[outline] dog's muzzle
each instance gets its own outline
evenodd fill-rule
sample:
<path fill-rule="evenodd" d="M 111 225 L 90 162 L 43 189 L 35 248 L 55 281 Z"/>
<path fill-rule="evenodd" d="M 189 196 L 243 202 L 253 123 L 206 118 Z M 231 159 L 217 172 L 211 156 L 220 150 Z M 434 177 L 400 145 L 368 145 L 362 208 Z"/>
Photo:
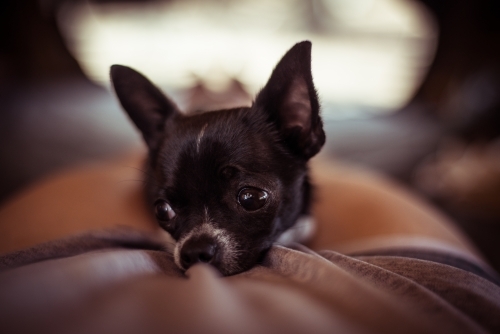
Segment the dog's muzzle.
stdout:
<path fill-rule="evenodd" d="M 191 238 L 184 243 L 180 251 L 180 263 L 182 267 L 186 270 L 193 265 L 197 263 L 205 263 L 213 265 L 217 267 L 217 260 L 219 248 L 215 241 L 211 238 L 207 236 L 203 236 L 198 238 Z"/>
<path fill-rule="evenodd" d="M 180 238 L 174 248 L 174 260 L 176 264 L 180 269 L 185 270 L 197 263 L 206 263 L 211 265 L 218 269 L 224 275 L 228 275 L 236 272 L 240 270 L 238 262 L 240 251 L 240 247 L 233 236 L 227 230 L 221 229 L 207 223 L 204 223 L 190 230 L 185 236 Z"/>

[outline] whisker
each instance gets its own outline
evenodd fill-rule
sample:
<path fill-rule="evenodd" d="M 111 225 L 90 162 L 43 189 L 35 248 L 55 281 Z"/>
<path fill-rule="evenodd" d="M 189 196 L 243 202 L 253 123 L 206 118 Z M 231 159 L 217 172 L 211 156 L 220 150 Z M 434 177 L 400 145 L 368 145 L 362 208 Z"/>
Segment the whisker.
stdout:
<path fill-rule="evenodd" d="M 153 177 L 154 177 L 154 176 L 150 174 L 146 171 L 136 167 L 125 165 L 121 167 L 123 167 L 130 168 L 141 172 L 148 176 Z"/>
<path fill-rule="evenodd" d="M 134 170 L 139 171 L 150 178 L 157 186 L 160 186 L 160 182 L 156 179 L 155 175 L 152 174 L 147 171 L 141 169 L 136 167 L 126 165 L 122 166 L 122 167 L 134 169 Z"/>
<path fill-rule="evenodd" d="M 116 184 L 118 184 L 126 182 L 140 182 L 145 184 L 148 183 L 144 180 L 128 179 L 126 180 L 124 180 L 116 181 Z"/>

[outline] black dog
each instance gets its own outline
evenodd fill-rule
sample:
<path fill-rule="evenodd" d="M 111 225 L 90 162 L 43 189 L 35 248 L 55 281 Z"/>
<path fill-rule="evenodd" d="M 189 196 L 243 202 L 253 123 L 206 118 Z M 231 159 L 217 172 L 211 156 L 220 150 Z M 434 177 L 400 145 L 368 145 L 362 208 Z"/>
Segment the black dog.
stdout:
<path fill-rule="evenodd" d="M 308 212 L 311 197 L 307 161 L 319 151 L 326 140 L 319 112 L 320 108 L 311 73 L 311 43 L 307 41 L 297 44 L 285 54 L 274 70 L 267 84 L 257 96 L 252 106 L 187 115 L 181 114 L 172 102 L 144 76 L 127 67 L 116 65 L 111 66 L 111 77 L 117 95 L 122 105 L 141 132 L 149 149 L 147 193 L 159 223 L 175 239 L 174 260 L 183 271 L 198 262 L 210 263 L 226 276 L 250 269 L 283 233 L 295 224 L 299 216 Z"/>

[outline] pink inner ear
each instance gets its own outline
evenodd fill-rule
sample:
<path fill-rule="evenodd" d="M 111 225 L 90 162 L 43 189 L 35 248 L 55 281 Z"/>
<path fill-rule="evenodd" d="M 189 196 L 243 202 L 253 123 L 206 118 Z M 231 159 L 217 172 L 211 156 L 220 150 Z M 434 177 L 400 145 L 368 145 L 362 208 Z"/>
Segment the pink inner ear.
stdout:
<path fill-rule="evenodd" d="M 283 128 L 289 128 L 298 127 L 302 128 L 302 132 L 309 131 L 311 127 L 311 117 L 312 109 L 307 84 L 303 78 L 295 78 L 292 82 L 284 99 L 281 106 L 280 111 Z"/>

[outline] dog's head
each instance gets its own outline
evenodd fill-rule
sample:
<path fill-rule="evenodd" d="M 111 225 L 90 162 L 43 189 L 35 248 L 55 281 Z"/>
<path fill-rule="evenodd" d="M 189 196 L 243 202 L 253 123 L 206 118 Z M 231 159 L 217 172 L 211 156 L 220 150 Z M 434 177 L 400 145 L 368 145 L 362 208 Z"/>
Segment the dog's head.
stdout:
<path fill-rule="evenodd" d="M 111 69 L 111 76 L 116 93 L 122 105 L 141 132 L 149 149 L 147 193 L 159 223 L 176 241 L 173 258 L 180 268 L 185 269 L 198 262 L 210 263 L 225 275 L 234 274 L 252 267 L 283 231 L 291 227 L 309 205 L 309 185 L 307 175 L 307 161 L 319 151 L 326 140 L 319 112 L 319 104 L 311 75 L 310 42 L 301 42 L 289 50 L 275 68 L 268 82 L 258 95 L 251 107 L 247 107 L 184 115 L 144 76 L 127 67 L 115 65 Z"/>

